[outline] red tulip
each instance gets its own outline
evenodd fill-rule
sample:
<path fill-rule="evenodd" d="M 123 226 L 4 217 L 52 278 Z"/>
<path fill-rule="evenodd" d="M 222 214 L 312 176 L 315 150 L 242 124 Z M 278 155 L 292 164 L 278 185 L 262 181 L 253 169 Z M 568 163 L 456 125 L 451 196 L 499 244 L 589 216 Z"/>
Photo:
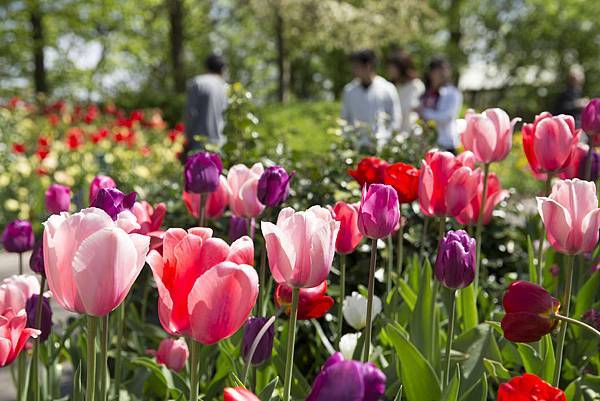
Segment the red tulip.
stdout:
<path fill-rule="evenodd" d="M 361 187 L 375 183 L 383 183 L 385 170 L 389 166 L 387 162 L 376 157 L 364 157 L 358 164 L 356 170 L 348 169 L 348 174 L 354 178 L 358 182 Z"/>
<path fill-rule="evenodd" d="M 255 394 L 248 390 L 242 387 L 238 387 L 232 388 L 227 386 L 224 390 L 224 401 L 261 401 Z"/>
<path fill-rule="evenodd" d="M 298 311 L 297 319 L 302 320 L 307 320 L 321 317 L 333 306 L 334 302 L 332 297 L 325 295 L 327 290 L 327 281 L 323 281 L 319 286 L 311 288 L 300 288 Z M 276 288 L 274 296 L 276 307 L 285 307 L 285 311 L 289 316 L 292 300 L 292 289 L 284 284 L 278 284 Z"/>
<path fill-rule="evenodd" d="M 552 116 L 548 111 L 536 116 L 534 123 L 530 124 L 524 124 L 522 128 L 523 142 L 524 151 L 532 171 L 537 174 L 551 172 L 559 172 L 567 167 L 573 149 L 579 141 L 579 130 L 575 130 L 575 122 L 572 116 L 564 115 Z"/>
<path fill-rule="evenodd" d="M 340 228 L 337 235 L 336 242 L 336 251 L 340 254 L 348 254 L 354 252 L 354 251 L 361 241 L 363 237 L 358 228 L 358 207 L 354 204 L 348 204 L 342 201 L 337 201 L 332 210 L 335 220 L 340 221 Z"/>
<path fill-rule="evenodd" d="M 526 281 L 516 281 L 509 286 L 503 297 L 503 306 L 506 313 L 502 320 L 501 325 L 506 339 L 515 342 L 534 342 L 540 340 L 541 337 L 551 332 L 557 326 L 557 320 L 551 318 L 551 315 L 558 312 L 560 305 L 559 301 L 550 295 L 547 290 L 540 286 Z"/>
<path fill-rule="evenodd" d="M 40 331 L 32 328 L 26 328 L 27 318 L 25 309 L 16 314 L 11 310 L 7 310 L 3 315 L 0 315 L 0 367 L 8 365 L 16 359 L 25 346 L 30 337 L 36 338 L 40 333 Z"/>
<path fill-rule="evenodd" d="M 495 173 L 490 173 L 488 176 L 488 185 L 487 189 L 486 202 L 483 213 L 483 225 L 490 223 L 494 208 L 501 202 L 509 196 L 509 191 L 502 189 L 500 181 Z M 480 174 L 480 180 L 478 189 L 475 196 L 467 207 L 466 207 L 456 216 L 456 220 L 462 225 L 476 224 L 479 216 L 483 191 L 483 174 Z"/>
<path fill-rule="evenodd" d="M 210 192 L 206 198 L 205 206 L 205 217 L 213 220 L 220 218 L 223 214 L 229 202 L 229 187 L 226 178 L 221 175 L 217 189 L 213 192 Z M 195 218 L 199 218 L 199 208 L 200 194 L 189 192 L 183 192 L 183 199 L 187 209 Z"/>
<path fill-rule="evenodd" d="M 508 383 L 504 383 L 500 385 L 498 393 L 498 401 L 566 401 L 565 393 L 561 390 L 552 386 L 533 374 L 526 373 L 521 376 L 512 378 Z"/>
<path fill-rule="evenodd" d="M 418 195 L 419 177 L 419 170 L 415 167 L 411 165 L 403 163 L 396 163 L 391 165 L 390 165 L 385 169 L 384 176 L 384 183 L 392 186 L 397 191 L 399 204 L 410 203 L 417 199 Z"/>
<path fill-rule="evenodd" d="M 429 151 L 422 162 L 419 179 L 419 199 L 421 211 L 429 217 L 440 216 L 457 216 L 472 200 L 476 195 L 479 182 L 479 175 L 478 170 L 473 170 L 475 160 L 472 152 L 467 151 L 457 156 L 445 151 Z"/>

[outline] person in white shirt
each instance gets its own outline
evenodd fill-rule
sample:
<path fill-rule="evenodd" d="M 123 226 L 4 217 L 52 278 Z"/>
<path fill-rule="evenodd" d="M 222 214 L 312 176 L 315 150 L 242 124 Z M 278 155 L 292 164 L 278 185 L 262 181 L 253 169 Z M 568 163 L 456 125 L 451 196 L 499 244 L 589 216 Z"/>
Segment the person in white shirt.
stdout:
<path fill-rule="evenodd" d="M 379 147 L 388 142 L 391 136 L 392 131 L 400 129 L 402 116 L 399 98 L 394 85 L 382 77 L 376 74 L 377 57 L 371 49 L 365 49 L 352 54 L 350 58 L 355 79 L 345 86 L 343 94 L 343 104 L 341 116 L 349 124 L 365 131 L 361 142 L 376 142 Z"/>
<path fill-rule="evenodd" d="M 449 64 L 444 58 L 436 57 L 430 61 L 426 75 L 426 90 L 424 94 L 421 98 L 421 104 L 419 110 L 419 114 L 424 120 L 435 122 L 437 133 L 437 145 L 443 149 L 454 153 L 460 142 L 456 121 L 461 110 L 462 104 L 462 94 L 455 86 L 450 83 L 451 79 L 451 69 Z"/>
<path fill-rule="evenodd" d="M 396 85 L 399 97 L 402 114 L 402 123 L 400 128 L 400 132 L 405 133 L 411 133 L 416 124 L 419 115 L 415 111 L 419 106 L 421 97 L 425 91 L 425 86 L 419 78 L 410 55 L 403 51 L 399 50 L 391 53 L 386 60 L 387 70 L 389 80 Z"/>

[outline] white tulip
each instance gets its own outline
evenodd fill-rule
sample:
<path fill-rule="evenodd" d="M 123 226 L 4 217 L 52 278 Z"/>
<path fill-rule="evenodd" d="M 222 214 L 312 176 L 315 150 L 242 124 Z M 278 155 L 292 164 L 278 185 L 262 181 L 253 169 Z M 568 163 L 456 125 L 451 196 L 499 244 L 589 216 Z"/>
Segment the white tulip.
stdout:
<path fill-rule="evenodd" d="M 340 338 L 339 345 L 339 349 L 343 356 L 347 360 L 352 360 L 354 355 L 358 340 L 362 333 L 347 333 Z"/>
<path fill-rule="evenodd" d="M 343 303 L 343 312 L 344 318 L 348 324 L 357 330 L 361 330 L 366 326 L 367 304 L 368 299 L 357 292 L 353 292 L 351 296 L 346 296 Z M 372 315 L 373 319 L 382 311 L 382 303 L 379 297 L 374 296 L 372 308 Z"/>

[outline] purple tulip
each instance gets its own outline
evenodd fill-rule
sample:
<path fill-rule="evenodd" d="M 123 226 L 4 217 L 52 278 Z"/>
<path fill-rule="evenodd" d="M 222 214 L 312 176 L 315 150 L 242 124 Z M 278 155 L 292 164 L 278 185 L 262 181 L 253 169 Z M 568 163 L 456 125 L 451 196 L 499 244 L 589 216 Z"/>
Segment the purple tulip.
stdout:
<path fill-rule="evenodd" d="M 439 244 L 438 253 L 435 265 L 435 275 L 438 281 L 448 288 L 455 290 L 466 287 L 474 281 L 476 260 L 476 241 L 472 238 L 463 230 L 451 231 L 447 232 Z"/>
<path fill-rule="evenodd" d="M 58 184 L 51 184 L 47 190 L 45 194 L 45 203 L 46 209 L 49 213 L 54 214 L 58 214 L 64 211 L 69 211 L 71 202 L 71 191 L 69 187 Z"/>
<path fill-rule="evenodd" d="M 2 236 L 2 245 L 7 252 L 22 253 L 32 249 L 35 241 L 31 223 L 26 220 L 14 220 L 7 225 L 4 230 Z"/>
<path fill-rule="evenodd" d="M 187 158 L 184 168 L 184 177 L 185 191 L 195 193 L 210 193 L 215 191 L 219 184 L 219 179 L 222 169 L 222 163 L 218 154 L 214 153 L 201 151 L 192 155 Z"/>
<path fill-rule="evenodd" d="M 90 204 L 94 202 L 95 199 L 99 190 L 103 188 L 116 188 L 117 186 L 115 181 L 110 176 L 98 175 L 100 176 L 95 176 L 91 183 L 89 191 L 89 198 Z"/>
<path fill-rule="evenodd" d="M 43 342 L 49 337 L 53 323 L 52 320 L 52 311 L 48 296 L 43 296 L 41 308 L 41 320 L 39 328 L 35 327 L 36 319 L 36 310 L 39 297 L 39 294 L 34 294 L 26 301 L 26 306 L 27 322 L 26 327 L 39 329 L 41 333 L 39 337 L 41 342 Z"/>
<path fill-rule="evenodd" d="M 295 173 L 289 174 L 282 166 L 272 166 L 265 169 L 258 182 L 257 192 L 257 196 L 260 202 L 266 206 L 271 207 L 280 205 L 286 200 L 289 195 L 290 187 L 290 182 Z"/>
<path fill-rule="evenodd" d="M 589 310 L 583 314 L 582 319 L 583 320 L 587 322 L 593 327 L 597 330 L 600 330 L 600 311 L 593 309 Z"/>
<path fill-rule="evenodd" d="M 115 188 L 100 188 L 95 198 L 90 206 L 102 209 L 108 214 L 110 215 L 113 220 L 116 220 L 118 214 L 125 210 L 131 210 L 135 202 L 137 194 L 134 191 L 126 195 L 117 189 Z"/>
<path fill-rule="evenodd" d="M 590 174 L 590 181 L 597 181 L 600 177 L 600 154 L 594 150 L 592 153 L 591 165 Z M 578 172 L 578 178 L 582 179 L 587 180 L 586 174 L 585 173 L 586 157 L 582 157 L 580 160 Z"/>
<path fill-rule="evenodd" d="M 263 317 L 249 317 L 244 329 L 241 353 L 244 359 L 247 360 L 252 346 L 259 332 L 264 326 L 268 322 L 269 318 Z M 271 324 L 259 342 L 254 354 L 253 354 L 251 363 L 254 365 L 258 365 L 269 359 L 271 357 L 275 332 L 273 323 Z"/>
<path fill-rule="evenodd" d="M 45 277 L 44 261 L 43 250 L 43 242 L 44 241 L 40 240 L 35 243 L 29 262 L 29 265 L 32 271 Z"/>
<path fill-rule="evenodd" d="M 306 401 L 377 401 L 383 398 L 385 390 L 386 378 L 383 372 L 370 362 L 364 363 L 351 360 L 344 360 L 341 353 L 335 353 L 326 361 L 316 378 L 313 384 L 312 389 Z"/>
<path fill-rule="evenodd" d="M 255 225 L 255 220 L 251 218 L 251 233 L 248 232 L 248 219 L 243 217 L 238 217 L 232 214 L 230 221 L 228 233 L 230 241 L 233 242 L 238 239 L 246 235 L 254 239 Z"/>
<path fill-rule="evenodd" d="M 600 135 L 600 98 L 591 99 L 584 109 L 581 114 L 581 126 L 585 133 L 589 135 Z"/>
<path fill-rule="evenodd" d="M 400 212 L 397 193 L 395 189 L 390 185 L 378 184 L 371 184 L 368 189 L 363 186 L 362 198 L 359 210 L 358 219 L 358 227 L 360 232 L 365 236 L 372 239 L 380 239 L 388 237 L 394 230 L 398 224 L 400 217 Z"/>

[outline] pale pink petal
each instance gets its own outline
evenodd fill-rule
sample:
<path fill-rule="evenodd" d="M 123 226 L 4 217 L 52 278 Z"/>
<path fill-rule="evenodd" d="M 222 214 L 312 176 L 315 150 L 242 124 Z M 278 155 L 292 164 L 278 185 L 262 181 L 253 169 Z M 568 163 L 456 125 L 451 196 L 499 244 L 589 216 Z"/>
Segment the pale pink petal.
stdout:
<path fill-rule="evenodd" d="M 253 266 L 254 264 L 254 245 L 252 240 L 247 236 L 243 236 L 231 244 L 227 258 L 227 260 L 233 262 L 237 264 L 245 264 Z"/>
<path fill-rule="evenodd" d="M 600 221 L 600 209 L 596 208 L 596 209 L 590 212 L 584 217 L 582 225 L 582 239 L 581 252 L 592 252 L 596 246 L 598 242 L 599 237 Z"/>
<path fill-rule="evenodd" d="M 286 283 L 292 276 L 292 272 L 295 261 L 295 250 L 292 246 L 284 248 L 282 244 L 290 244 L 291 240 L 286 233 L 282 231 L 279 227 L 269 222 L 262 221 L 261 224 L 261 230 L 265 239 L 269 265 L 272 274 L 274 279 L 277 283 Z"/>
<path fill-rule="evenodd" d="M 140 228 L 141 227 L 137 220 L 135 216 L 132 212 L 128 210 L 124 210 L 117 215 L 117 219 L 115 222 L 117 226 L 122 229 L 126 232 L 129 233 Z"/>
<path fill-rule="evenodd" d="M 546 233 L 549 241 L 552 246 L 560 252 L 565 253 L 571 253 L 572 249 L 569 249 L 569 237 L 572 229 L 571 218 L 567 209 L 557 202 L 552 199 L 543 197 L 537 197 L 538 206 L 538 210 L 545 227 Z"/>

